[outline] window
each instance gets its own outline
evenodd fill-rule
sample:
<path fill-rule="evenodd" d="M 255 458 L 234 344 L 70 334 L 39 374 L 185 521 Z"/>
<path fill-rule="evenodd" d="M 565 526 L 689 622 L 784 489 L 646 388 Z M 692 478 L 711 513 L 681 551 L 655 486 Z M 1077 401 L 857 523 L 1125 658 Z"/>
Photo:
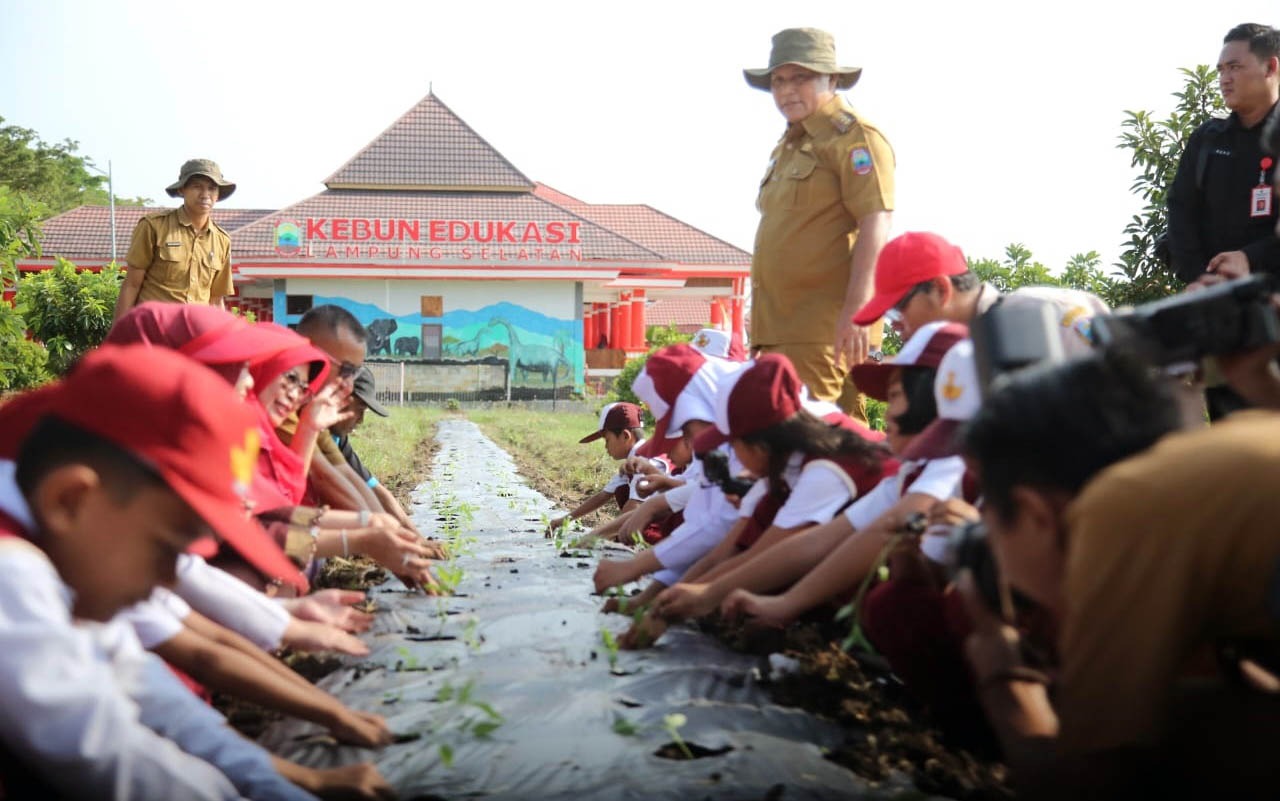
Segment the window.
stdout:
<path fill-rule="evenodd" d="M 303 315 L 313 307 L 313 295 L 286 295 L 286 315 Z"/>

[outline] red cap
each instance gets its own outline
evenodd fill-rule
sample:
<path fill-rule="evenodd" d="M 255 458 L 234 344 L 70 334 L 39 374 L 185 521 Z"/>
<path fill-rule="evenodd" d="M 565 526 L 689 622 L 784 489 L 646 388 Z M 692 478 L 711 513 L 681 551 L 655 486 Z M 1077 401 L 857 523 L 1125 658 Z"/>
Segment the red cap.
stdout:
<path fill-rule="evenodd" d="M 871 325 L 895 305 L 917 284 L 939 277 L 962 274 L 969 269 L 962 251 L 937 234 L 925 232 L 907 232 L 888 242 L 880 252 L 875 269 L 875 293 L 871 300 L 854 315 L 853 322 L 859 325 Z"/>
<path fill-rule="evenodd" d="M 675 404 L 681 393 L 701 367 L 707 362 L 707 357 L 686 343 L 664 347 L 647 357 L 645 365 L 633 381 L 632 390 L 649 408 L 656 420 L 654 435 L 637 451 L 646 456 L 665 452 L 667 431 Z"/>
<path fill-rule="evenodd" d="M 740 438 L 765 429 L 789 419 L 803 408 L 802 392 L 803 386 L 790 360 L 785 355 L 770 353 L 761 356 L 743 371 L 727 379 L 731 383 L 721 389 L 720 399 L 717 404 L 715 425 L 702 431 L 692 444 L 695 453 L 706 453 L 731 439 Z"/>
<path fill-rule="evenodd" d="M 106 345 L 86 355 L 63 380 L 0 406 L 0 431 L 22 430 L 22 441 L 35 423 L 50 415 L 113 443 L 151 467 L 223 539 L 264 575 L 304 586 L 305 581 L 279 547 L 247 513 L 245 499 L 256 467 L 260 438 L 255 416 L 221 376 L 183 356 L 160 347 Z M 5 449 L 12 445 L 6 436 Z"/>
<path fill-rule="evenodd" d="M 103 343 L 121 345 L 140 343 L 177 350 L 202 364 L 221 364 L 249 362 L 294 344 L 299 335 L 283 327 L 267 324 L 253 325 L 230 313 L 209 305 L 148 302 L 136 306 L 115 322 Z"/>
<path fill-rule="evenodd" d="M 921 327 L 891 360 L 881 363 L 868 362 L 854 366 L 848 373 L 859 391 L 877 400 L 886 401 L 889 377 L 895 370 L 909 366 L 937 368 L 946 352 L 958 342 L 968 337 L 968 328 L 960 323 L 937 321 Z"/>
<path fill-rule="evenodd" d="M 625 429 L 641 428 L 641 411 L 639 407 L 629 402 L 617 402 L 606 406 L 602 409 L 600 415 L 599 430 L 579 440 L 580 444 L 588 443 L 603 437 L 606 431 L 618 432 Z"/>

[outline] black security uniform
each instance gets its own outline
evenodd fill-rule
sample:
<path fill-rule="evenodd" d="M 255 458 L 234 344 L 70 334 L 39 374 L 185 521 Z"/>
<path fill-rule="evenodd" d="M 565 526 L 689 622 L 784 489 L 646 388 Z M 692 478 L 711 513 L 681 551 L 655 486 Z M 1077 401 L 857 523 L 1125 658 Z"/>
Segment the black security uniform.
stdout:
<path fill-rule="evenodd" d="M 1226 120 L 1214 119 L 1200 126 L 1190 137 L 1168 194 L 1168 231 L 1173 270 L 1185 281 L 1191 281 L 1203 274 L 1210 259 L 1222 252 L 1240 250 L 1247 255 L 1251 272 L 1280 274 L 1280 243 L 1275 234 L 1280 199 L 1273 198 L 1270 216 L 1254 217 L 1250 214 L 1253 189 L 1263 183 L 1270 186 L 1275 168 L 1274 164 L 1264 170 L 1261 134 L 1266 119 L 1251 128 L 1244 128 L 1234 112 Z"/>

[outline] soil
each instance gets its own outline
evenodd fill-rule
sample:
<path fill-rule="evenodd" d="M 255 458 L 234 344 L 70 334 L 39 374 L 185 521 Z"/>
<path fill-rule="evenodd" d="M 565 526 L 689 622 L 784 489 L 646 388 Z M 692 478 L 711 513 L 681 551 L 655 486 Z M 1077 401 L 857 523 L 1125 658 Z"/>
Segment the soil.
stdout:
<path fill-rule="evenodd" d="M 1012 799 L 1006 768 L 1000 762 L 982 759 L 963 749 L 949 745 L 938 729 L 931 727 L 925 713 L 911 704 L 898 680 L 874 654 L 856 658 L 843 650 L 839 643 L 848 632 L 829 620 L 803 622 L 785 630 L 752 628 L 710 620 L 700 626 L 734 651 L 765 656 L 777 652 L 798 662 L 797 670 L 768 683 L 769 694 L 778 704 L 800 708 L 835 721 L 846 731 L 846 742 L 829 753 L 828 759 L 875 783 L 887 780 L 893 771 L 907 775 L 921 792 L 960 799 Z M 534 467 L 515 460 L 529 486 L 564 506 L 564 500 L 556 496 L 555 483 Z M 682 760 L 686 756 L 671 742 L 659 756 Z"/>

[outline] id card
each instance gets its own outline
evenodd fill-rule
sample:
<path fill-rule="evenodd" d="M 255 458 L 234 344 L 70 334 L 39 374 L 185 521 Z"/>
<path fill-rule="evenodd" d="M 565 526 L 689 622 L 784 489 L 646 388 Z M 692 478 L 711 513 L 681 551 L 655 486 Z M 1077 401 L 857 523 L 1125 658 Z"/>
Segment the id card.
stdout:
<path fill-rule="evenodd" d="M 1273 199 L 1273 192 L 1271 187 L 1266 185 L 1255 186 L 1251 193 L 1250 212 L 1251 218 L 1263 218 L 1271 216 Z"/>

